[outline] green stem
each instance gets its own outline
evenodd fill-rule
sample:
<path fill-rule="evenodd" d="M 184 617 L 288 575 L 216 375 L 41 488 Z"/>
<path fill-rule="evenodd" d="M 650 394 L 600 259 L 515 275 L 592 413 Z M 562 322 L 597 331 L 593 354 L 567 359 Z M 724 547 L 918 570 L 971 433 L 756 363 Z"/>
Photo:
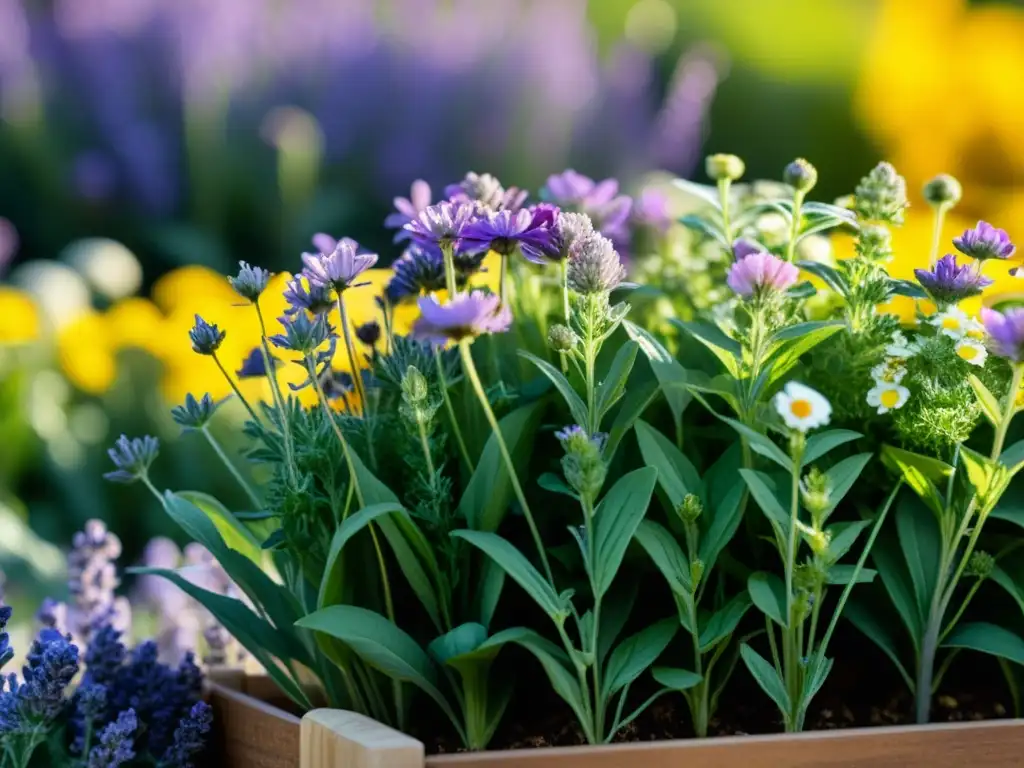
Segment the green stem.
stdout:
<path fill-rule="evenodd" d="M 502 253 L 500 257 L 499 295 L 501 305 L 505 304 L 507 300 L 507 284 L 508 262 L 509 259 L 508 254 Z"/>
<path fill-rule="evenodd" d="M 718 188 L 723 224 L 723 231 L 727 245 L 731 250 L 733 242 L 730 220 L 729 192 L 731 181 L 727 178 L 718 179 Z"/>
<path fill-rule="evenodd" d="M 357 394 L 360 400 L 362 410 L 365 415 L 367 407 L 367 400 L 362 378 L 361 370 L 357 365 L 357 359 L 342 292 L 338 291 L 336 301 L 350 368 Z"/>
<path fill-rule="evenodd" d="M 499 424 L 492 410 L 472 358 L 470 345 L 471 339 L 463 339 L 459 345 L 464 370 L 470 381 L 491 427 L 508 472 L 510 481 L 517 499 L 523 511 L 549 583 L 554 586 L 553 576 L 542 539 L 518 478 L 514 463 L 505 441 Z"/>
<path fill-rule="evenodd" d="M 237 468 L 222 449 L 218 442 L 209 431 L 208 426 L 204 424 L 200 430 L 219 458 L 245 492 L 251 502 L 254 506 L 254 510 L 258 511 L 263 509 L 263 505 L 251 486 L 245 479 Z"/>
<path fill-rule="evenodd" d="M 946 204 L 940 204 L 935 207 L 935 212 L 929 260 L 929 269 L 934 269 L 937 262 L 941 241 L 942 230 L 945 216 L 949 206 Z"/>
<path fill-rule="evenodd" d="M 360 510 L 366 507 L 365 500 L 359 483 L 351 453 L 351 448 L 348 442 L 337 423 L 332 410 L 316 374 L 315 362 L 310 355 L 305 355 L 307 369 L 316 392 L 321 406 L 341 446 L 346 462 L 350 477 L 350 481 L 354 489 Z"/>
<path fill-rule="evenodd" d="M 434 353 L 439 385 L 452 430 L 462 459 L 471 474 L 476 470 L 464 441 L 448 390 L 447 378 L 444 373 L 444 368 L 440 349 L 435 346 Z"/>
<path fill-rule="evenodd" d="M 457 291 L 457 287 L 454 263 L 454 247 L 452 243 L 443 241 L 440 245 L 443 257 L 446 285 L 449 301 L 454 297 Z"/>
<path fill-rule="evenodd" d="M 593 728 L 595 739 L 599 742 L 603 740 L 606 712 L 606 703 L 601 684 L 601 666 L 597 658 L 598 641 L 601 613 L 601 599 L 596 580 L 596 534 L 593 528 L 594 507 L 592 499 L 586 495 L 581 495 L 581 503 L 585 518 L 588 555 L 588 571 L 594 602 L 591 640 L 590 647 L 595 656 L 592 668 L 594 704 L 594 724 Z"/>
<path fill-rule="evenodd" d="M 254 410 L 243 395 L 235 382 L 224 367 L 216 353 L 212 351 L 211 356 L 236 395 L 243 404 L 249 413 L 254 422 L 260 423 Z"/>
<path fill-rule="evenodd" d="M 794 194 L 791 226 L 789 239 L 787 244 L 786 259 L 787 262 L 792 262 L 794 258 L 797 241 L 799 234 L 802 221 L 802 208 L 805 192 L 797 190 Z"/>
<path fill-rule="evenodd" d="M 275 408 L 280 419 L 281 431 L 285 452 L 285 458 L 289 479 L 294 489 L 298 483 L 297 479 L 298 475 L 294 452 L 293 437 L 289 428 L 289 421 L 286 402 L 279 385 L 276 369 L 269 345 L 265 322 L 258 300 L 254 304 L 260 324 L 261 334 L 261 348 L 268 379 L 271 384 L 271 390 Z"/>
<path fill-rule="evenodd" d="M 950 619 L 945 628 L 940 634 L 938 641 L 940 645 L 952 630 L 961 618 L 975 595 L 980 588 L 985 579 L 979 576 L 971 587 L 954 616 Z"/>

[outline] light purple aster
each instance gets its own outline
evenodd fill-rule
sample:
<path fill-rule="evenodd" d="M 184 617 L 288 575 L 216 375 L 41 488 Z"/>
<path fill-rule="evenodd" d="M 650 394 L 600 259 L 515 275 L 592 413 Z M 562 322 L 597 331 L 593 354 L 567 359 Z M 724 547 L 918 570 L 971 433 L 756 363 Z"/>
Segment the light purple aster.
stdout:
<path fill-rule="evenodd" d="M 288 304 L 285 314 L 290 316 L 304 310 L 316 315 L 329 311 L 334 304 L 330 285 L 316 283 L 308 279 L 304 282 L 301 274 L 293 277 L 287 282 L 283 295 Z"/>
<path fill-rule="evenodd" d="M 450 245 L 458 247 L 465 229 L 476 216 L 476 207 L 470 203 L 442 202 L 422 210 L 414 220 L 404 225 L 404 229 L 408 231 L 415 242 L 425 246 L 437 246 Z"/>
<path fill-rule="evenodd" d="M 920 284 L 937 304 L 942 305 L 954 304 L 964 299 L 980 294 L 985 287 L 991 285 L 993 281 L 968 265 L 958 265 L 955 255 L 947 254 L 937 262 L 933 270 L 915 269 L 914 272 Z"/>
<path fill-rule="evenodd" d="M 1024 362 L 1024 308 L 1012 308 L 1003 313 L 983 307 L 981 313 L 981 319 L 990 338 L 989 346 L 993 353 L 1016 363 Z"/>
<path fill-rule="evenodd" d="M 398 230 L 394 238 L 395 242 L 409 239 L 412 235 L 404 226 L 412 221 L 425 209 L 431 205 L 432 192 L 428 183 L 421 179 L 417 179 L 412 184 L 409 198 L 395 197 L 393 203 L 396 210 L 387 216 L 384 223 L 385 227 Z"/>
<path fill-rule="evenodd" d="M 507 331 L 512 321 L 512 315 L 508 305 L 502 305 L 499 296 L 481 291 L 474 291 L 467 293 L 460 293 L 444 304 L 439 303 L 433 296 L 419 299 L 420 316 L 411 333 L 416 338 L 441 344 L 449 340 L 456 341 L 490 333 L 499 333 Z"/>
<path fill-rule="evenodd" d="M 769 293 L 783 291 L 796 283 L 800 272 L 796 266 L 777 257 L 766 251 L 756 250 L 738 259 L 729 269 L 727 276 L 728 286 L 742 297 L 747 298 Z"/>
<path fill-rule="evenodd" d="M 619 245 L 626 244 L 629 239 L 628 222 L 633 201 L 627 196 L 619 194 L 619 182 L 611 178 L 598 182 L 569 168 L 562 173 L 548 177 L 545 189 L 547 198 L 561 207 L 576 210 L 589 215 L 596 229 Z"/>
<path fill-rule="evenodd" d="M 373 266 L 378 260 L 377 254 L 367 253 L 358 253 L 356 242 L 344 237 L 336 246 L 333 252 L 322 252 L 318 254 L 303 253 L 302 258 L 305 267 L 301 273 L 313 284 L 330 287 L 339 292 L 349 288 L 367 284 L 354 282 L 362 273 Z"/>
<path fill-rule="evenodd" d="M 968 229 L 960 236 L 953 239 L 953 243 L 957 250 L 970 257 L 981 260 L 996 258 L 1001 259 L 1007 259 L 1015 253 L 1015 247 L 1005 230 L 999 229 L 984 221 L 979 221 L 973 229 Z"/>
<path fill-rule="evenodd" d="M 492 250 L 503 255 L 509 255 L 517 245 L 529 246 L 532 250 L 541 251 L 551 247 L 553 236 L 551 227 L 558 209 L 551 206 L 533 210 L 524 209 L 514 212 L 507 210 L 486 213 L 469 224 L 463 231 L 462 244 L 466 251 L 487 251 Z"/>
<path fill-rule="evenodd" d="M 575 241 L 569 249 L 566 279 L 569 288 L 578 294 L 591 294 L 608 293 L 620 285 L 626 276 L 626 271 L 612 241 L 596 232 L 592 232 Z"/>
<path fill-rule="evenodd" d="M 547 203 L 537 204 L 535 210 L 545 206 L 556 212 L 554 222 L 551 226 L 553 234 L 550 245 L 546 248 L 536 249 L 528 244 L 523 244 L 522 251 L 527 259 L 538 264 L 546 264 L 552 261 L 564 261 L 569 257 L 573 244 L 580 239 L 594 234 L 593 224 L 588 216 L 582 213 L 562 212 L 552 205 Z"/>
<path fill-rule="evenodd" d="M 515 187 L 505 189 L 497 178 L 490 174 L 478 174 L 470 171 L 459 183 L 448 185 L 445 189 L 445 195 L 453 202 L 478 204 L 492 211 L 507 210 L 515 212 L 521 209 L 527 197 L 528 193 Z"/>

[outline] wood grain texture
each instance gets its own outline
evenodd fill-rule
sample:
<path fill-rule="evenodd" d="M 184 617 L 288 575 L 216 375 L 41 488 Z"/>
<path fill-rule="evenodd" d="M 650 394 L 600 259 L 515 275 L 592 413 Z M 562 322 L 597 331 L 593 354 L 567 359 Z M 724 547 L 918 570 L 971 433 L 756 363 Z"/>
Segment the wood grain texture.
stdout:
<path fill-rule="evenodd" d="M 301 733 L 301 768 L 424 768 L 424 745 L 417 740 L 363 715 L 336 709 L 318 709 L 308 713 L 302 718 Z"/>
<path fill-rule="evenodd" d="M 862 766 L 874 768 L 998 768 L 1024 765 L 1024 720 L 1008 720 L 983 723 L 939 724 L 925 726 L 846 730 L 788 735 L 746 736 L 591 747 L 553 748 L 429 757 L 426 762 L 428 768 L 594 768 L 831 768 Z"/>
<path fill-rule="evenodd" d="M 299 718 L 242 690 L 232 689 L 215 682 L 209 684 L 209 701 L 214 711 L 214 738 L 211 746 L 212 758 L 210 764 L 225 768 L 298 768 L 300 761 L 300 722 Z M 241 689 L 260 688 L 260 678 L 241 680 Z M 264 689 L 255 692 L 268 696 L 277 691 Z"/>

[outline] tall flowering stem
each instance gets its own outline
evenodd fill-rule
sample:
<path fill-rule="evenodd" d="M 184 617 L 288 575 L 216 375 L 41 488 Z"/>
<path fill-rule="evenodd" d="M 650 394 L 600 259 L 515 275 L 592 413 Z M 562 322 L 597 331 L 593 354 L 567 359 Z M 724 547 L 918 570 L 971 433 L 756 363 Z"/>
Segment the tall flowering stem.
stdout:
<path fill-rule="evenodd" d="M 243 395 L 235 381 L 223 365 L 216 352 L 212 352 L 211 356 L 224 377 L 235 394 L 243 404 L 254 421 L 259 422 L 259 419 L 255 411 L 248 401 Z"/>
<path fill-rule="evenodd" d="M 265 321 L 258 300 L 253 302 L 260 323 L 261 341 L 261 350 L 268 379 L 270 380 L 272 397 L 280 420 L 282 438 L 285 450 L 286 465 L 289 479 L 293 488 L 297 486 L 298 482 L 294 451 L 293 439 L 289 425 L 285 399 L 281 391 L 277 376 L 273 358 L 269 346 Z"/>
<path fill-rule="evenodd" d="M 200 430 L 211 447 L 236 481 L 242 488 L 253 505 L 254 510 L 259 511 L 263 509 L 263 503 L 247 480 L 242 475 L 234 464 L 227 455 L 216 439 L 209 430 L 208 425 L 203 425 Z"/>
<path fill-rule="evenodd" d="M 455 295 L 457 290 L 456 283 L 456 278 L 454 262 L 454 244 L 450 241 L 441 241 L 440 246 L 443 259 L 445 279 L 447 291 L 450 297 Z"/>
<path fill-rule="evenodd" d="M 470 473 L 476 470 L 463 438 L 449 393 L 447 379 L 444 370 L 440 347 L 435 346 L 434 354 L 439 386 L 455 439 L 462 459 Z"/>
<path fill-rule="evenodd" d="M 349 325 L 343 294 L 339 290 L 336 301 L 345 344 L 353 380 L 364 413 L 366 412 L 367 404 L 366 394 L 362 375 L 357 363 L 357 359 Z"/>

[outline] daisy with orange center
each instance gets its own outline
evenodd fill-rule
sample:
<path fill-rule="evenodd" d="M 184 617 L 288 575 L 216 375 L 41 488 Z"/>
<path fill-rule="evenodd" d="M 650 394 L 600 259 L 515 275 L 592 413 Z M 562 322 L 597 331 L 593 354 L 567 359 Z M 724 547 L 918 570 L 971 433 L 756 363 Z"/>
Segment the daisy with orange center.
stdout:
<path fill-rule="evenodd" d="M 797 382 L 790 382 L 775 396 L 775 408 L 787 426 L 803 433 L 815 428 L 828 424 L 832 410 L 829 401 L 817 391 Z"/>

